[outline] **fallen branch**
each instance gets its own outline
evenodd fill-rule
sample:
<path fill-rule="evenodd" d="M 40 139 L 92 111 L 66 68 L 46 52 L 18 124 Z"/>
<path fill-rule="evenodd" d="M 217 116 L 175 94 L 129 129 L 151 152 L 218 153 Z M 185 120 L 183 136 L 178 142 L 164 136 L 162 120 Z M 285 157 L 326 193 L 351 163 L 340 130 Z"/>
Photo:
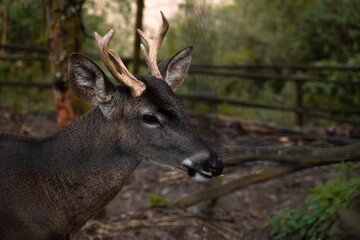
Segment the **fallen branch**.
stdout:
<path fill-rule="evenodd" d="M 203 225 L 212 230 L 216 232 L 220 235 L 225 239 L 227 240 L 234 239 L 234 237 L 236 237 L 235 239 L 241 239 L 241 238 L 238 233 L 235 232 L 227 228 L 226 229 L 222 229 L 221 227 L 206 221 L 201 221 Z M 231 236 L 227 233 L 231 233 L 232 236 Z"/>
<path fill-rule="evenodd" d="M 128 219 L 120 219 L 116 218 L 105 223 L 98 221 L 92 221 L 87 224 L 82 230 L 82 234 L 86 236 L 89 239 L 94 239 L 94 237 L 112 238 L 120 238 L 118 233 L 126 230 L 133 229 L 169 228 L 174 227 L 182 227 L 188 224 L 194 228 L 194 224 L 189 222 L 190 218 L 196 224 L 198 228 L 205 226 L 210 229 L 214 231 L 225 239 L 240 239 L 239 234 L 229 229 L 224 226 L 218 226 L 217 222 L 229 221 L 234 223 L 234 219 L 232 217 L 218 218 L 209 217 L 199 213 L 185 212 L 161 217 L 152 218 L 150 214 L 142 215 L 138 218 Z M 89 236 L 88 232 L 93 232 Z M 217 223 L 215 225 L 213 221 Z"/>
<path fill-rule="evenodd" d="M 280 177 L 293 172 L 312 167 L 329 164 L 338 163 L 344 161 L 349 161 L 360 160 L 360 143 L 356 143 L 338 147 L 324 148 L 296 147 L 238 147 L 230 150 L 232 155 L 225 157 L 224 162 L 227 165 L 232 165 L 252 161 L 266 160 L 273 161 L 283 162 L 292 164 L 276 166 L 278 167 L 266 167 L 263 169 L 249 174 L 231 182 L 221 185 L 209 188 L 175 200 L 169 204 L 177 207 L 186 208 L 200 202 L 217 198 L 224 196 L 249 185 Z"/>
<path fill-rule="evenodd" d="M 236 147 L 226 150 L 228 153 L 223 157 L 224 165 L 234 165 L 252 161 L 266 160 L 287 163 L 295 163 L 303 165 L 313 165 L 315 166 L 327 164 L 336 163 L 343 161 L 349 161 L 360 160 L 360 143 L 351 144 L 337 147 L 320 148 L 304 147 Z"/>
<path fill-rule="evenodd" d="M 213 187 L 208 188 L 204 190 L 197 192 L 185 197 L 177 199 L 171 202 L 170 205 L 171 206 L 186 208 L 200 202 L 221 197 L 254 183 L 257 183 L 275 178 L 280 177 L 289 173 L 300 170 L 306 168 L 306 166 L 294 165 L 287 165 L 289 166 L 267 167 L 259 171 L 254 172 L 231 182 L 221 185 Z"/>
<path fill-rule="evenodd" d="M 122 231 L 127 229 L 140 228 L 152 228 L 156 227 L 163 228 L 181 226 L 185 225 L 184 224 L 184 223 L 176 221 L 166 222 L 155 222 L 157 223 L 147 221 L 145 220 L 130 220 L 124 225 L 120 223 L 114 224 L 105 224 L 101 222 L 98 221 L 94 222 L 84 230 L 101 228 L 102 229 L 114 231 Z"/>

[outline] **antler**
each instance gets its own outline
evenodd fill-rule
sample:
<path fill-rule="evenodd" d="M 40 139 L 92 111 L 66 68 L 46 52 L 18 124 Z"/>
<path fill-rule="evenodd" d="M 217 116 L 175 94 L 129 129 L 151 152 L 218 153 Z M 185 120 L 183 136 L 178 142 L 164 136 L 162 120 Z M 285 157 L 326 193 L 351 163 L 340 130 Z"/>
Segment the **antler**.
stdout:
<path fill-rule="evenodd" d="M 135 78 L 128 70 L 116 52 L 111 49 L 108 49 L 108 45 L 114 34 L 114 30 L 112 28 L 103 38 L 96 32 L 94 32 L 95 37 L 98 45 L 102 61 L 115 79 L 124 86 L 129 87 L 132 97 L 137 97 L 141 95 L 146 88 L 144 83 Z M 114 68 L 113 63 L 116 66 Z M 111 61 L 113 62 L 112 65 Z"/>
<path fill-rule="evenodd" d="M 159 30 L 157 36 L 153 39 L 151 39 L 147 36 L 139 29 L 137 29 L 137 31 L 142 38 L 147 44 L 149 48 L 149 55 L 147 52 L 143 44 L 141 44 L 141 50 L 148 67 L 151 74 L 152 75 L 160 79 L 162 79 L 162 77 L 158 68 L 157 63 L 157 57 L 160 47 L 169 27 L 169 24 L 166 18 L 162 12 L 160 11 L 162 18 L 162 25 Z"/>

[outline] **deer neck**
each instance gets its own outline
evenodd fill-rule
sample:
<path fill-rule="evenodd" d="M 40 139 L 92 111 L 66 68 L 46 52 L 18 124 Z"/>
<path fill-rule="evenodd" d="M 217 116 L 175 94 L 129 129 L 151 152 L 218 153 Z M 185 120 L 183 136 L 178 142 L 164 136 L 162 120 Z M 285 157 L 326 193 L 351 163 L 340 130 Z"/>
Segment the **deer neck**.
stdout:
<path fill-rule="evenodd" d="M 99 108 L 96 108 L 71 125 L 44 141 L 43 147 L 54 156 L 50 159 L 43 159 L 46 161 L 51 161 L 47 170 L 40 166 L 42 169 L 40 176 L 44 184 L 43 188 L 46 195 L 60 214 L 64 214 L 65 221 L 67 226 L 71 226 L 70 232 L 76 232 L 93 215 L 115 197 L 132 172 L 141 161 L 132 159 L 129 155 L 120 151 L 121 146 L 116 146 L 117 142 L 113 140 L 118 129 L 109 129 L 105 119 Z"/>

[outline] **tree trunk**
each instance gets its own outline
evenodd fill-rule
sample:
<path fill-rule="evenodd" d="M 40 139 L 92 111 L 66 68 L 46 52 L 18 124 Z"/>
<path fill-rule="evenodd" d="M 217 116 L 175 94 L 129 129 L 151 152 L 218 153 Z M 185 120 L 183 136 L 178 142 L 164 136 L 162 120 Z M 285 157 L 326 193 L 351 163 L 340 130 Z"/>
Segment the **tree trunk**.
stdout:
<path fill-rule="evenodd" d="M 2 5 L 3 12 L 2 21 L 3 19 L 2 24 L 3 22 L 2 27 L 2 33 L 1 42 L 2 44 L 6 44 L 7 40 L 7 5 L 8 4 L 4 3 Z M 2 49 L 1 48 L 0 55 L 4 55 L 6 50 Z"/>
<path fill-rule="evenodd" d="M 85 0 L 48 0 L 46 5 L 49 29 L 49 36 L 48 43 L 50 63 L 51 69 L 54 101 L 57 114 L 57 121 L 60 129 L 66 126 L 78 118 L 82 108 L 75 107 L 77 100 L 67 81 L 68 58 L 71 53 L 76 52 L 81 52 L 83 39 L 81 28 L 82 24 L 81 13 L 83 4 Z"/>
<path fill-rule="evenodd" d="M 136 29 L 142 29 L 143 10 L 144 6 L 144 0 L 137 0 L 137 12 L 136 16 L 135 33 L 134 53 L 133 58 L 133 74 L 139 74 L 140 62 L 140 43 L 141 41 L 140 36 L 137 32 Z"/>

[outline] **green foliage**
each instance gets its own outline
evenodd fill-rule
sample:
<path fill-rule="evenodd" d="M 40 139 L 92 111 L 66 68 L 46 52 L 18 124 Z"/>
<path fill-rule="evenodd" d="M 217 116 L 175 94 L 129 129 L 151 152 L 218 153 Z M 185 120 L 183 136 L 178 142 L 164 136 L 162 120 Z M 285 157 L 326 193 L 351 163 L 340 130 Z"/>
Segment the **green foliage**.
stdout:
<path fill-rule="evenodd" d="M 341 163 L 339 171 L 335 178 L 322 185 L 317 186 L 311 190 L 312 193 L 307 197 L 305 205 L 299 205 L 297 209 L 293 210 L 288 208 L 282 209 L 276 216 L 268 218 L 268 223 L 272 228 L 271 234 L 273 239 L 284 239 L 288 240 L 295 239 L 329 239 L 331 228 L 338 218 L 339 211 L 350 206 L 356 197 L 360 196 L 360 177 L 351 174 L 353 170 L 360 167 L 360 164 L 348 163 Z"/>
<path fill-rule="evenodd" d="M 360 9 L 360 6 L 358 0 L 323 0 L 319 1 L 303 1 L 299 7 L 300 10 L 296 16 L 300 16 L 302 20 L 296 25 L 300 28 L 293 38 L 294 42 L 293 49 L 298 52 L 303 52 L 302 58 L 312 60 L 333 59 L 345 63 L 349 58 L 353 57 L 355 52 L 359 53 L 360 49 L 359 43 L 360 37 L 360 31 L 359 27 L 360 17 L 358 13 Z"/>
<path fill-rule="evenodd" d="M 2 87 L 0 90 L 0 100 L 1 106 L 11 109 L 15 109 L 19 112 L 34 113 L 44 113 L 45 111 L 54 109 L 54 105 L 52 99 L 52 92 L 48 90 L 39 90 L 35 88 L 18 88 Z"/>
<path fill-rule="evenodd" d="M 194 50 L 192 56 L 192 63 L 210 64 L 214 63 L 214 54 L 217 36 L 212 26 L 215 26 L 215 22 L 216 20 L 213 14 L 214 12 L 212 5 L 206 4 L 206 1 L 187 0 L 182 4 L 180 4 L 178 13 L 170 20 L 171 24 L 165 45 L 163 46 L 160 54 L 160 58 L 167 58 L 183 48 L 190 45 L 194 47 Z M 193 92 L 200 94 L 212 96 L 216 96 L 218 83 L 216 80 L 217 78 L 209 76 L 205 77 L 201 75 L 193 75 L 188 77 L 185 83 L 182 87 L 182 91 Z M 215 110 L 214 107 L 206 103 L 199 102 L 195 103 L 193 102 L 187 106 L 202 112 L 211 112 Z"/>
<path fill-rule="evenodd" d="M 132 56 L 133 46 L 133 40 L 135 16 L 135 9 L 129 0 L 115 1 L 116 0 L 108 1 L 86 0 L 83 6 L 83 22 L 85 29 L 85 33 L 87 37 L 85 40 L 84 49 L 90 52 L 97 52 L 97 47 L 93 32 L 97 32 L 101 35 L 105 35 L 112 27 L 115 31 L 115 35 L 111 41 L 111 48 L 118 52 L 120 56 Z"/>
<path fill-rule="evenodd" d="M 321 65 L 342 65 L 355 66 L 360 64 L 360 14 L 360 5 L 357 0 L 321 0 L 317 1 L 305 0 L 296 1 L 278 0 L 238 0 L 212 5 L 200 0 L 188 0 L 180 6 L 178 14 L 171 19 L 171 25 L 165 50 L 167 56 L 176 51 L 178 47 L 189 44 L 194 46 L 193 63 L 223 64 L 256 63 L 301 63 Z M 222 77 L 198 74 L 189 76 L 181 90 L 188 93 L 201 94 L 214 97 L 231 97 L 241 100 L 284 106 L 292 105 L 295 101 L 295 91 L 292 83 Z M 304 90 L 304 106 L 360 107 L 360 87 L 356 86 L 308 82 L 303 84 Z M 206 103 L 191 103 L 186 106 L 204 112 L 212 112 L 245 118 L 251 120 L 271 122 L 284 125 L 292 125 L 293 121 L 292 113 L 236 107 L 225 105 L 211 106 L 205 107 Z M 358 80 L 360 76 L 358 72 L 327 70 L 294 71 L 290 69 L 286 74 L 304 77 L 317 77 L 338 80 Z M 245 69 L 243 71 L 268 74 L 285 74 L 284 70 L 268 69 L 261 70 Z M 310 123 L 318 123 L 318 119 L 312 119 Z M 346 115 L 341 117 L 350 117 Z"/>
<path fill-rule="evenodd" d="M 84 50 L 91 52 L 98 52 L 96 44 L 92 32 L 97 31 L 101 34 L 105 34 L 108 30 L 112 28 L 116 29 L 116 36 L 112 42 L 111 47 L 123 54 L 129 55 L 132 50 L 132 42 L 130 39 L 133 32 L 131 20 L 132 11 L 130 1 L 110 1 L 102 2 L 91 0 L 86 0 L 83 8 L 82 17 L 84 21 L 84 29 L 82 29 L 86 34 Z M 46 46 L 47 43 L 49 22 L 47 22 L 44 1 L 27 0 L 23 1 L 5 1 L 7 8 L 7 37 L 6 42 L 12 44 L 33 45 Z M 1 106 L 11 108 L 21 112 L 40 113 L 54 108 L 52 94 L 50 90 L 41 90 L 34 88 L 26 88 L 0 87 L 0 102 Z M 0 60 L 0 80 L 11 81 L 50 83 L 51 79 L 49 72 L 49 62 L 33 60 L 35 61 L 20 60 L 14 61 Z M 3 35 L 3 17 L 4 5 L 0 5 L 0 34 Z M 16 57 L 17 53 L 10 51 L 5 51 L 6 56 Z M 109 13 L 113 12 L 112 17 L 115 23 L 109 23 Z M 30 55 L 36 56 L 35 52 Z"/>
<path fill-rule="evenodd" d="M 328 83 L 323 83 L 309 82 L 304 85 L 304 96 L 305 104 L 329 106 L 337 107 L 341 107 L 360 106 L 360 89 L 359 85 L 343 85 Z M 360 78 L 360 73 L 356 72 L 346 71 L 348 72 L 341 71 L 329 70 L 317 71 L 313 70 L 298 74 L 299 76 L 318 77 L 323 77 L 332 80 L 356 80 Z M 328 60 L 318 61 L 314 63 L 320 66 L 325 65 L 329 66 L 344 65 L 354 66 L 356 62 L 360 63 L 360 58 L 356 60 L 352 58 L 349 58 L 347 63 L 343 64 L 337 61 L 333 60 Z M 355 58 L 359 58 L 356 55 Z"/>
<path fill-rule="evenodd" d="M 43 5 L 41 1 L 31 0 L 23 1 L 4 1 L 4 5 L 0 8 L 0 14 L 1 17 L 0 32 L 3 37 L 4 33 L 3 25 L 4 17 L 3 12 L 6 3 L 7 15 L 6 22 L 7 28 L 6 39 L 6 43 L 16 44 L 46 46 L 47 37 L 47 27 L 46 18 Z M 0 87 L 0 100 L 1 106 L 11 108 L 23 112 L 39 113 L 53 108 L 52 97 L 51 91 L 46 90 L 42 91 L 35 88 L 24 88 Z M 48 67 L 46 63 L 38 61 L 10 61 L 0 60 L 0 80 L 4 81 L 15 81 L 38 82 L 46 82 Z M 5 54 L 14 57 L 17 55 L 7 50 Z"/>
<path fill-rule="evenodd" d="M 48 89 L 40 89 L 29 87 L 30 88 L 18 87 L 0 87 L 0 100 L 1 106 L 19 111 L 19 112 L 38 113 L 42 113 L 47 110 L 54 109 L 54 105 L 52 99 L 52 92 Z M 0 65 L 0 80 L 10 81 L 14 78 L 14 81 L 35 82 L 49 82 L 50 78 L 46 72 L 48 71 L 48 66 L 44 63 L 37 61 L 28 62 L 18 61 L 14 62 L 4 61 Z"/>
<path fill-rule="evenodd" d="M 35 45 L 45 45 L 47 36 L 46 31 L 47 26 L 46 23 L 46 17 L 43 10 L 44 8 L 41 1 L 33 0 L 28 0 L 24 1 L 5 1 L 7 8 L 8 13 L 7 16 L 7 42 L 13 43 Z M 3 16 L 4 9 L 0 7 L 0 16 Z M 0 24 L 0 32 L 3 33 L 2 24 Z"/>
<path fill-rule="evenodd" d="M 360 6 L 357 0 L 320 0 L 316 1 L 306 0 L 297 1 L 277 0 L 255 0 L 249 1 L 237 0 L 230 4 L 216 9 L 214 16 L 218 21 L 216 31 L 218 45 L 216 49 L 220 60 L 229 63 L 232 59 L 236 62 L 242 61 L 251 62 L 303 62 L 330 59 L 344 63 L 360 51 L 360 14 L 359 16 Z"/>
<path fill-rule="evenodd" d="M 218 1 L 214 4 L 204 0 L 186 0 L 179 6 L 179 10 L 169 21 L 171 26 L 159 54 L 159 59 L 167 58 L 187 45 L 194 46 L 192 63 L 210 64 L 255 63 L 304 63 L 322 65 L 345 65 L 352 66 L 360 64 L 360 5 L 357 0 L 301 0 L 297 1 L 279 0 L 246 0 Z M 215 97 L 229 97 L 241 100 L 284 106 L 294 104 L 294 90 L 293 83 L 284 83 L 280 81 L 267 81 L 213 76 L 209 75 L 191 74 L 179 91 L 188 93 L 199 94 Z M 83 6 L 82 18 L 84 22 L 85 41 L 83 49 L 90 52 L 98 51 L 93 35 L 94 30 L 104 35 L 111 27 L 117 31 L 110 46 L 122 56 L 132 56 L 133 48 L 135 13 L 135 6 L 130 0 L 118 1 L 106 1 L 86 0 Z M 43 3 L 35 0 L 15 1 L 4 0 L 8 5 L 8 42 L 13 43 L 46 45 L 46 40 L 48 35 L 46 18 Z M 310 82 L 304 84 L 304 106 L 360 107 L 360 86 L 346 86 Z M 284 125 L 291 125 L 293 121 L 293 113 L 238 107 L 226 104 L 212 105 L 205 102 L 184 102 L 187 106 L 198 111 L 225 114 L 250 120 L 262 121 Z M 10 79 L 45 82 L 49 82 L 50 78 L 40 73 L 45 69 L 37 63 L 26 63 L 19 67 L 13 63 L 2 61 L 0 65 L 1 79 Z M 322 77 L 332 79 L 360 79 L 360 72 L 326 71 L 312 70 L 310 71 L 291 71 L 287 74 L 308 77 Z M 10 101 L 17 92 L 9 89 L 2 97 L 2 103 L 11 106 Z M 272 74 L 285 74 L 280 70 L 263 70 L 243 69 L 248 72 Z M 30 94 L 28 101 L 40 102 L 33 98 L 37 94 Z M 148 71 L 142 67 L 142 73 Z M 24 96 L 28 93 L 23 91 Z"/>
<path fill-rule="evenodd" d="M 151 193 L 149 198 L 148 205 L 151 207 L 166 207 L 168 204 L 168 199 L 156 194 Z"/>

